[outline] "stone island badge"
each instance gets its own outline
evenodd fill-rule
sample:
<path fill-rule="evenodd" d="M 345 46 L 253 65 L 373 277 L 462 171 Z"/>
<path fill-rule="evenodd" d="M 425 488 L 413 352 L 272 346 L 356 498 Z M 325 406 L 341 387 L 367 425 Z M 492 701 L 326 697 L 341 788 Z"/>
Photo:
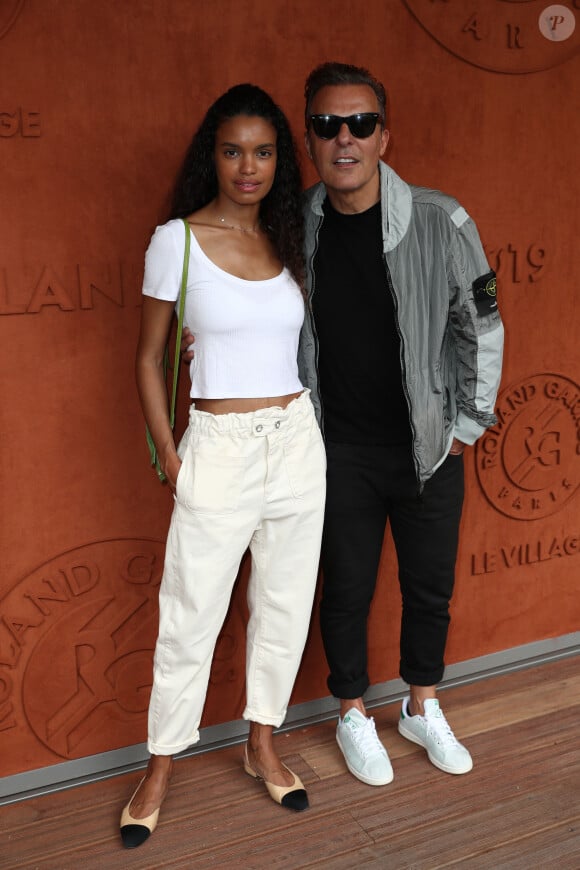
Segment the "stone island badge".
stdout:
<path fill-rule="evenodd" d="M 475 302 L 479 316 L 489 315 L 497 310 L 497 292 L 496 273 L 493 271 L 477 278 L 473 283 L 472 287 Z"/>

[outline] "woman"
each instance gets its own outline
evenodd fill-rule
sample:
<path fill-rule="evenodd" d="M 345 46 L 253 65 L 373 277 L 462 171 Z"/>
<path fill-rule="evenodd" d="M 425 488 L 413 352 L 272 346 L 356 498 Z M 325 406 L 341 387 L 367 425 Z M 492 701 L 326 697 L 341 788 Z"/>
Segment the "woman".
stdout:
<path fill-rule="evenodd" d="M 125 847 L 139 846 L 154 829 L 171 774 L 172 756 L 197 741 L 215 643 L 226 614 L 241 557 L 249 545 L 252 557 L 248 594 L 250 614 L 247 632 L 246 705 L 243 716 L 251 722 L 243 760 L 246 773 L 263 780 L 272 799 L 293 810 L 304 810 L 309 804 L 302 782 L 279 760 L 271 734 L 283 721 L 306 638 L 317 574 L 325 488 L 325 451 L 309 397 L 299 381 L 296 361 L 298 340 L 304 314 L 300 176 L 288 121 L 269 96 L 256 86 L 246 84 L 231 88 L 212 105 L 190 145 L 175 193 L 172 220 L 156 230 L 146 255 L 141 326 L 136 365 L 137 383 L 143 411 L 175 500 L 160 592 L 160 620 L 149 714 L 148 746 L 151 756 L 146 775 L 122 813 L 121 832 Z M 191 246 L 184 321 L 196 338 L 196 355 L 190 367 L 192 401 L 189 426 L 177 451 L 169 422 L 162 359 L 180 283 L 184 252 L 184 227 L 180 218 L 188 218 Z"/>

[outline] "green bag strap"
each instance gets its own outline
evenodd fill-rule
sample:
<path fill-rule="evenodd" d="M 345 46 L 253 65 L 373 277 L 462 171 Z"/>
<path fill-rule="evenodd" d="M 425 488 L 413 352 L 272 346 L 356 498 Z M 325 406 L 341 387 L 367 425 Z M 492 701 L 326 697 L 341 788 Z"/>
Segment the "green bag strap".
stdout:
<path fill-rule="evenodd" d="M 191 240 L 191 234 L 188 222 L 184 219 L 182 219 L 185 229 L 185 247 L 180 291 L 178 319 L 174 360 L 172 393 L 171 397 L 170 414 L 170 424 L 172 431 L 174 427 L 176 399 L 180 364 L 180 347 L 183 324 L 189 264 Z"/>
<path fill-rule="evenodd" d="M 191 234 L 188 222 L 182 218 L 185 230 L 185 247 L 179 298 L 179 305 L 173 371 L 173 379 L 169 418 L 172 431 L 175 423 L 175 413 L 177 390 L 180 367 L 180 347 L 183 324 L 191 243 Z M 157 450 L 148 427 L 146 425 L 146 439 L 150 455 L 151 464 L 155 469 L 160 481 L 165 483 L 166 477 L 159 463 Z M 164 375 L 167 373 L 169 353 L 166 346 L 164 357 Z"/>

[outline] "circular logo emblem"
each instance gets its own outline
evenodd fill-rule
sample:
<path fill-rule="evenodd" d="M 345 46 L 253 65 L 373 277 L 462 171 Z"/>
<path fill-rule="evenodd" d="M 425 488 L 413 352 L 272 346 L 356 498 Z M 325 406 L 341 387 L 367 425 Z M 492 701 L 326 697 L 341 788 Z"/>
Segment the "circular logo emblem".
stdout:
<path fill-rule="evenodd" d="M 562 42 L 570 38 L 574 32 L 576 24 L 575 16 L 571 9 L 560 4 L 557 4 L 546 7 L 540 14 L 539 21 L 539 27 L 540 31 L 545 38 L 551 41 Z"/>
<path fill-rule="evenodd" d="M 501 73 L 528 73 L 549 69 L 569 59 L 580 51 L 580 36 L 575 22 L 580 5 L 576 0 L 570 5 L 548 4 L 543 0 L 487 0 L 483 2 L 464 3 L 434 2 L 430 0 L 404 0 L 410 11 L 429 34 L 453 55 L 477 67 Z"/>
<path fill-rule="evenodd" d="M 479 483 L 490 504 L 497 510 L 508 517 L 521 520 L 531 520 L 545 517 L 561 509 L 575 494 L 580 484 L 580 386 L 565 376 L 553 374 L 537 374 L 503 391 L 498 398 L 497 412 L 498 424 L 487 430 L 476 444 L 476 466 Z"/>
<path fill-rule="evenodd" d="M 6 669 L 0 668 L 0 681 L 4 673 L 14 687 L 20 685 L 20 700 L 13 694 L 14 716 L 18 719 L 20 702 L 23 726 L 19 730 L 21 740 L 26 729 L 42 745 L 61 758 L 71 759 L 125 745 L 144 739 L 158 617 L 158 592 L 164 562 L 164 544 L 139 538 L 97 542 L 63 553 L 44 564 L 20 581 L 0 603 Z"/>
<path fill-rule="evenodd" d="M 24 4 L 24 0 L 0 0 L 0 39 L 11 29 L 18 17 Z"/>
<path fill-rule="evenodd" d="M 484 289 L 485 292 L 488 296 L 496 298 L 497 294 L 497 283 L 495 275 L 493 278 L 488 281 Z"/>
<path fill-rule="evenodd" d="M 47 758 L 75 759 L 146 740 L 148 706 L 153 674 L 153 658 L 158 626 L 158 595 L 163 571 L 165 544 L 154 540 L 133 538 L 107 540 L 88 544 L 60 554 L 26 575 L 0 601 L 0 739 L 6 746 L 6 773 L 21 772 L 23 763 L 30 768 L 44 766 Z M 209 724 L 239 717 L 244 706 L 245 625 L 247 618 L 244 596 L 237 595 L 216 645 L 203 721 Z"/>

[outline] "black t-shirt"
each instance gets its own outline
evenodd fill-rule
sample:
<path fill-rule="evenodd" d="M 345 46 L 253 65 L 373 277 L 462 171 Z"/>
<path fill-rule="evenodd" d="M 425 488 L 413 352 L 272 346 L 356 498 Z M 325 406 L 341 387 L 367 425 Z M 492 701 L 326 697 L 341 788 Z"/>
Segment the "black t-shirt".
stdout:
<path fill-rule="evenodd" d="M 400 341 L 395 322 L 393 297 L 388 281 L 387 267 L 383 257 L 380 203 L 359 214 L 343 214 L 336 211 L 327 198 L 324 203 L 324 220 L 319 232 L 318 247 L 314 261 L 315 279 L 313 301 L 314 320 L 319 342 L 319 376 L 327 440 L 343 443 L 398 445 L 412 443 L 408 406 L 403 391 L 400 352 Z"/>

